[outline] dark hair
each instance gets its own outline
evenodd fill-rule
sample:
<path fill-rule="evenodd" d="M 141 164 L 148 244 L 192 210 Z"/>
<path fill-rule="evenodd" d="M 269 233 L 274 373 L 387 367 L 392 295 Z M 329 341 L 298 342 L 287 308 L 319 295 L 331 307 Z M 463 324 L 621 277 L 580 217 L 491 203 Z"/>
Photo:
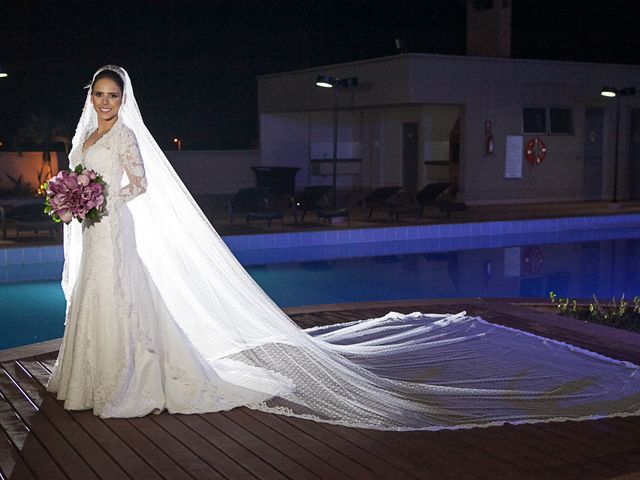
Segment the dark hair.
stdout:
<path fill-rule="evenodd" d="M 117 83 L 120 88 L 121 92 L 124 92 L 124 82 L 122 78 L 119 74 L 114 71 L 109 69 L 106 69 L 101 71 L 96 75 L 91 84 L 91 90 L 93 93 L 93 89 L 97 81 L 103 78 L 107 78 L 112 80 Z"/>

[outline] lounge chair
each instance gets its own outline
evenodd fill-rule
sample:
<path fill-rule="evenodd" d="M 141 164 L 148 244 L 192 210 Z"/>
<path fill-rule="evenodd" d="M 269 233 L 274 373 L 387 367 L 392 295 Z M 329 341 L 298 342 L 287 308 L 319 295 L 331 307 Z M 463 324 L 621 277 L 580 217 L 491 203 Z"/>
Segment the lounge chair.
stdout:
<path fill-rule="evenodd" d="M 446 182 L 434 182 L 427 185 L 418 192 L 408 203 L 400 205 L 393 205 L 388 208 L 388 212 L 390 216 L 394 216 L 398 222 L 400 214 L 413 214 L 416 218 L 420 218 L 427 206 L 431 206 L 438 207 L 438 199 L 450 186 L 450 184 Z"/>
<path fill-rule="evenodd" d="M 318 220 L 318 221 L 323 220 L 330 224 L 333 218 L 345 218 L 349 226 L 350 224 L 350 210 L 361 203 L 362 196 L 355 192 L 350 192 L 345 195 L 341 201 L 337 203 L 335 207 L 329 206 L 321 206 L 315 210 Z"/>
<path fill-rule="evenodd" d="M 241 188 L 228 202 L 228 211 L 231 225 L 234 225 L 234 216 L 238 214 L 244 214 L 248 225 L 252 221 L 266 221 L 270 229 L 273 220 L 280 220 L 284 230 L 283 215 L 281 211 L 272 207 L 269 203 L 269 189 L 261 187 L 251 187 L 249 188 Z"/>
<path fill-rule="evenodd" d="M 379 208 L 387 209 L 398 205 L 391 202 L 394 197 L 400 192 L 401 187 L 397 186 L 390 186 L 384 187 L 377 188 L 362 198 L 363 218 L 371 219 L 374 209 Z"/>
<path fill-rule="evenodd" d="M 298 223 L 298 212 L 303 212 L 299 221 L 303 222 L 307 211 L 316 211 L 320 209 L 329 207 L 328 195 L 332 190 L 331 186 L 318 185 L 320 186 L 307 186 L 294 197 L 294 206 L 295 222 Z"/>
<path fill-rule="evenodd" d="M 51 236 L 54 236 L 59 229 L 59 225 L 54 222 L 48 214 L 44 213 L 44 206 L 42 200 L 37 203 L 32 203 L 23 205 L 19 205 L 12 208 L 5 213 L 4 208 L 0 208 L 0 219 L 3 225 L 3 238 L 7 239 L 6 230 L 8 221 L 14 221 L 16 230 L 16 238 L 20 240 L 20 232 L 27 231 L 31 231 L 37 234 L 40 231 L 48 231 Z"/>

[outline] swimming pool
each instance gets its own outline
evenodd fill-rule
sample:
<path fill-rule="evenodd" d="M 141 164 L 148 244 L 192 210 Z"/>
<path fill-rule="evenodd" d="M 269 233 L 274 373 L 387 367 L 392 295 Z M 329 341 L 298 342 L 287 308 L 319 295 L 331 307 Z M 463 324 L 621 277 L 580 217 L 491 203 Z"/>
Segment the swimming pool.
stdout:
<path fill-rule="evenodd" d="M 595 293 L 601 300 L 624 294 L 629 299 L 640 292 L 640 216 L 629 216 L 615 224 L 602 220 L 600 225 L 585 225 L 585 219 L 570 223 L 565 218 L 539 225 L 541 232 L 527 227 L 528 223 L 500 222 L 500 226 L 482 224 L 477 232 L 467 225 L 456 235 L 437 226 L 425 235 L 419 230 L 412 232 L 404 227 L 405 239 L 398 239 L 400 232 L 387 229 L 361 235 L 384 235 L 383 240 L 350 242 L 350 232 L 337 232 L 348 236 L 339 243 L 335 231 L 323 242 L 311 236 L 301 240 L 290 236 L 284 240 L 289 245 L 272 248 L 259 248 L 248 238 L 225 239 L 252 276 L 281 307 L 316 304 L 399 299 L 475 297 L 547 297 L 549 291 L 574 298 L 589 298 Z M 56 338 L 62 335 L 65 304 L 58 280 L 62 269 L 61 252 L 54 247 L 47 247 L 37 254 L 40 261 L 28 261 L 26 252 L 22 252 L 22 262 L 7 263 L 9 253 L 5 251 L 5 265 L 0 265 L 0 349 Z M 253 242 L 265 242 L 258 236 L 254 236 Z M 20 253 L 10 252 L 15 259 Z"/>

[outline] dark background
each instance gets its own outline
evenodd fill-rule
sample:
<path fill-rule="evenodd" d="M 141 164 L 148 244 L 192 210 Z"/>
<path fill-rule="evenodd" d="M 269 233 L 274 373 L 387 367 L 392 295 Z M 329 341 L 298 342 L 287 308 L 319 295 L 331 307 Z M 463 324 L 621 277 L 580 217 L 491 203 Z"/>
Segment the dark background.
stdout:
<path fill-rule="evenodd" d="M 170 140 L 175 136 L 181 137 L 185 149 L 257 148 L 258 138 L 256 75 L 395 54 L 394 38 L 403 38 L 409 52 L 464 55 L 466 7 L 462 0 L 373 1 L 247 0 L 197 2 L 161 0 L 45 2 L 21 0 L 0 2 L 0 63 L 11 75 L 0 81 L 0 140 L 11 150 L 16 130 L 27 122 L 31 114 L 46 112 L 72 135 L 86 94 L 83 88 L 97 68 L 108 63 L 120 64 L 129 71 L 145 121 L 162 148 L 174 148 Z M 513 0 L 512 51 L 513 57 L 640 64 L 640 1 Z"/>

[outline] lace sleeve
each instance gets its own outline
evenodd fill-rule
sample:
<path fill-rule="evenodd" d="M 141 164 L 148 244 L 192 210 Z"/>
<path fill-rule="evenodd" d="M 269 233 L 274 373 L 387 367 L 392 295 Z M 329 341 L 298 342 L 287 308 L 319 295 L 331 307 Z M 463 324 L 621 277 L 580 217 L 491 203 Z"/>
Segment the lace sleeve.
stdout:
<path fill-rule="evenodd" d="M 147 181 L 143 162 L 135 135 L 131 130 L 125 128 L 123 132 L 120 156 L 129 181 L 127 185 L 120 189 L 117 199 L 117 203 L 121 204 L 129 201 L 145 192 L 147 187 Z"/>

